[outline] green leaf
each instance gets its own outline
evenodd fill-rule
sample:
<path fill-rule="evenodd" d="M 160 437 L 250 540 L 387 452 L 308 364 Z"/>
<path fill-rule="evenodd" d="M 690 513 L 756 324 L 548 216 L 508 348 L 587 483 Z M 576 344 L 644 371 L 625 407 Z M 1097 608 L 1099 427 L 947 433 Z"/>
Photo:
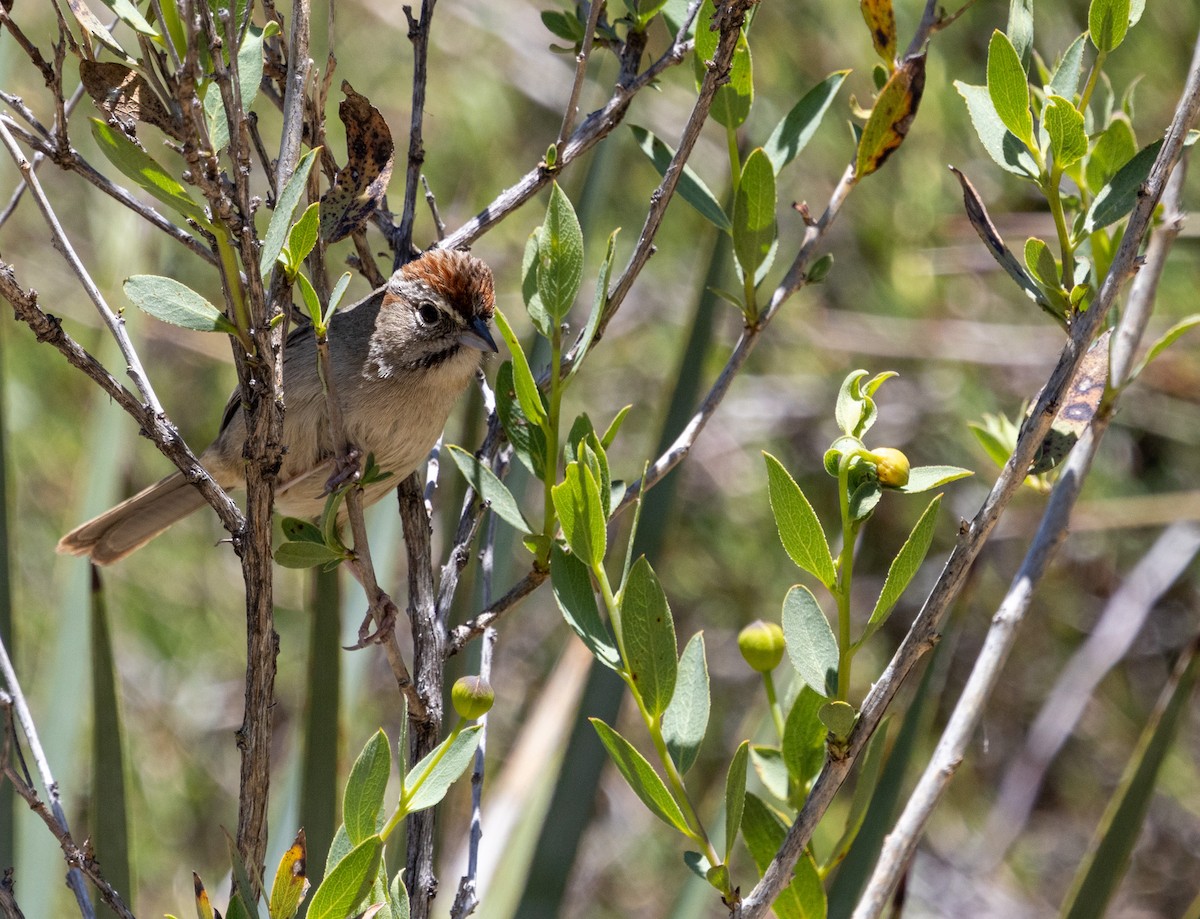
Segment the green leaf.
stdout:
<path fill-rule="evenodd" d="M 291 268 L 296 271 L 315 246 L 319 232 L 319 202 L 315 202 L 309 205 L 290 230 L 286 247 Z"/>
<path fill-rule="evenodd" d="M 397 871 L 388 892 L 392 913 L 392 919 L 410 919 L 410 905 L 407 890 L 403 882 L 403 871 Z"/>
<path fill-rule="evenodd" d="M 821 768 L 824 760 L 826 729 L 818 716 L 819 710 L 826 700 L 807 685 L 801 688 L 787 716 L 781 751 L 790 778 L 802 787 L 813 780 Z"/>
<path fill-rule="evenodd" d="M 684 165 L 676 189 L 679 196 L 719 229 L 729 233 L 732 229 L 732 223 L 715 197 L 695 171 L 690 166 Z M 639 149 L 650 159 L 660 176 L 664 176 L 675 152 L 666 144 L 644 128 L 637 126 L 630 126 Z"/>
<path fill-rule="evenodd" d="M 294 209 L 304 192 L 310 170 L 320 149 L 319 147 L 310 150 L 300 159 L 295 170 L 278 196 L 263 242 L 260 258 L 260 272 L 264 279 L 268 277 L 282 249 L 288 234 Z"/>
<path fill-rule="evenodd" d="M 318 334 L 328 331 L 320 328 L 322 315 L 322 307 L 317 293 L 308 277 L 302 273 L 297 273 L 295 279 L 302 296 L 309 319 L 318 330 Z"/>
<path fill-rule="evenodd" d="M 1200 659 L 1193 641 L 1180 658 L 1151 715 L 1126 766 L 1116 793 L 1112 796 L 1060 912 L 1065 919 L 1087 919 L 1108 914 L 1107 907 L 1128 865 L 1137 839 L 1154 795 L 1158 777 L 1181 725 L 1186 722 L 1193 709 L 1189 703 L 1200 671 Z"/>
<path fill-rule="evenodd" d="M 515 499 L 503 482 L 483 463 L 471 453 L 456 445 L 449 445 L 450 455 L 471 486 L 493 512 L 519 532 L 525 535 L 532 535 L 532 529 L 525 520 Z"/>
<path fill-rule="evenodd" d="M 131 0 L 104 0 L 105 4 L 124 22 L 139 33 L 155 38 L 159 38 L 159 33 L 144 17 Z"/>
<path fill-rule="evenodd" d="M 1068 100 L 1073 100 L 1078 88 L 1082 64 L 1083 52 L 1086 44 L 1087 32 L 1077 36 L 1059 61 L 1046 87 L 1047 93 L 1063 97 Z"/>
<path fill-rule="evenodd" d="M 1082 159 L 1088 150 L 1087 134 L 1084 128 L 1084 116 L 1067 100 L 1058 96 L 1050 95 L 1043 111 L 1043 116 L 1050 139 L 1051 150 L 1054 156 L 1056 168 L 1065 169 Z"/>
<path fill-rule="evenodd" d="M 666 710 L 674 693 L 678 667 L 676 638 L 673 621 L 666 596 L 650 564 L 643 555 L 635 562 L 620 591 L 621 631 L 627 669 L 642 703 L 651 716 L 657 717 Z"/>
<path fill-rule="evenodd" d="M 830 549 L 820 521 L 798 485 L 778 460 L 770 454 L 764 453 L 768 474 L 769 499 L 783 546 L 796 565 L 815 576 L 827 587 L 831 587 L 837 579 Z"/>
<path fill-rule="evenodd" d="M 1163 142 L 1159 139 L 1141 150 L 1114 174 L 1111 180 L 1096 195 L 1084 221 L 1084 232 L 1088 234 L 1122 219 L 1130 213 L 1136 203 L 1139 189 L 1148 177 Z"/>
<path fill-rule="evenodd" d="M 1144 357 L 1129 376 L 1130 381 L 1136 379 L 1145 368 L 1185 333 L 1200 325 L 1200 314 L 1193 314 L 1177 322 L 1153 343 Z"/>
<path fill-rule="evenodd" d="M 777 174 L 803 151 L 814 135 L 836 94 L 850 71 L 840 70 L 831 74 L 802 97 L 775 128 L 763 148 Z"/>
<path fill-rule="evenodd" d="M 997 115 L 1006 128 L 1031 150 L 1034 146 L 1033 126 L 1027 77 L 1018 54 L 1008 37 L 996 29 L 989 43 L 987 66 L 987 89 Z"/>
<path fill-rule="evenodd" d="M 606 551 L 606 514 L 601 502 L 599 487 L 591 471 L 586 465 L 576 462 L 566 466 L 564 481 L 552 487 L 552 497 L 563 532 L 569 546 L 578 557 L 589 566 L 599 565 L 603 561 Z"/>
<path fill-rule="evenodd" d="M 121 172 L 154 197 L 186 218 L 190 218 L 206 227 L 210 226 L 204 209 L 192 199 L 188 191 L 155 160 L 120 131 L 100 120 L 92 118 L 92 134 L 101 151 Z"/>
<path fill-rule="evenodd" d="M 750 758 L 761 783 L 772 796 L 783 802 L 789 802 L 789 774 L 779 747 L 760 745 L 753 745 L 750 749 Z"/>
<path fill-rule="evenodd" d="M 860 9 L 870 32 L 875 51 L 889 68 L 893 66 L 896 55 L 897 32 L 892 0 L 861 0 Z"/>
<path fill-rule="evenodd" d="M 735 253 L 744 275 L 757 281 L 760 267 L 766 265 L 777 236 L 775 215 L 776 191 L 774 167 L 762 148 L 757 148 L 746 159 L 734 197 L 732 220 L 732 234 Z"/>
<path fill-rule="evenodd" d="M 985 150 L 997 165 L 1009 172 L 1027 178 L 1036 178 L 1038 174 L 1037 165 L 1025 145 L 1011 132 L 1007 129 L 997 113 L 986 86 L 974 86 L 955 80 L 955 87 L 965 101 L 972 124 Z"/>
<path fill-rule="evenodd" d="M 309 919 L 346 919 L 369 891 L 376 878 L 381 858 L 383 842 L 377 834 L 365 840 L 340 860 L 326 876 L 311 900 L 306 914 Z"/>
<path fill-rule="evenodd" d="M 161 321 L 185 328 L 199 331 L 236 333 L 236 329 L 216 307 L 199 294 L 172 278 L 150 275 L 134 275 L 124 281 L 123 288 L 126 296 L 140 309 Z"/>
<path fill-rule="evenodd" d="M 540 262 L 539 245 L 542 227 L 538 227 L 528 236 L 522 259 L 522 297 L 534 328 L 544 337 L 548 339 L 552 336 L 554 323 L 543 304 L 538 291 L 538 277 Z"/>
<path fill-rule="evenodd" d="M 457 735 L 451 734 L 412 768 L 404 778 L 402 798 L 406 813 L 413 813 L 436 805 L 443 799 L 450 787 L 464 772 L 472 761 L 479 742 L 481 725 L 472 724 L 459 731 Z"/>
<path fill-rule="evenodd" d="M 817 715 L 835 739 L 844 740 L 850 733 L 857 717 L 857 713 L 852 705 L 840 700 L 836 700 L 822 705 Z"/>
<path fill-rule="evenodd" d="M 323 538 L 321 542 L 299 541 L 286 542 L 276 548 L 274 554 L 275 562 L 283 567 L 291 569 L 305 569 L 327 565 L 344 560 L 345 554 L 326 545 Z"/>
<path fill-rule="evenodd" d="M 518 401 L 525 416 L 530 422 L 544 429 L 548 419 L 546 408 L 528 362 L 520 344 L 502 312 L 497 308 L 492 316 L 512 356 L 513 381 Z"/>
<path fill-rule="evenodd" d="M 391 768 L 391 758 L 388 738 L 381 728 L 368 740 L 354 763 L 343 794 L 343 819 L 349 840 L 355 847 L 382 829 L 384 816 L 384 799 Z"/>
<path fill-rule="evenodd" d="M 940 487 L 953 481 L 974 475 L 973 471 L 960 467 L 945 465 L 936 465 L 932 466 L 911 467 L 908 484 L 896 490 L 905 494 L 916 494 Z"/>
<path fill-rule="evenodd" d="M 711 109 L 711 116 L 718 124 L 731 129 L 740 126 L 746 119 L 753 101 L 753 84 L 751 55 L 744 31 L 739 35 L 731 63 L 728 82 L 717 90 Z M 714 6 L 712 0 L 704 0 L 696 16 L 696 21 L 693 67 L 697 89 L 701 86 L 707 70 L 707 63 L 713 60 L 718 48 L 720 33 L 709 28 L 714 16 Z"/>
<path fill-rule="evenodd" d="M 1008 22 L 1005 31 L 1011 41 L 1023 67 L 1027 69 L 1031 58 L 1034 33 L 1033 6 L 1033 0 L 1010 0 Z"/>
<path fill-rule="evenodd" d="M 1110 52 L 1120 45 L 1124 39 L 1129 27 L 1131 10 L 1130 0 L 1092 0 L 1089 7 L 1088 18 L 1089 32 L 1093 43 L 1100 52 Z"/>
<path fill-rule="evenodd" d="M 620 657 L 608 627 L 601 618 L 596 602 L 587 566 L 575 556 L 567 553 L 556 544 L 551 547 L 550 569 L 552 590 L 556 601 L 566 621 L 596 658 L 603 664 L 613 670 L 620 670 L 621 664 Z"/>
<path fill-rule="evenodd" d="M 576 344 L 576 357 L 567 375 L 567 381 L 571 380 L 579 370 L 587 354 L 608 302 L 608 288 L 615 257 L 615 240 L 619 229 L 613 231 L 608 238 L 605 256 L 599 271 L 592 308 L 587 323 Z"/>
<path fill-rule="evenodd" d="M 740 828 L 746 797 L 747 768 L 749 753 L 749 741 L 743 741 L 736 750 L 727 773 L 725 792 L 726 825 L 725 836 L 724 861 L 728 862 Z"/>
<path fill-rule="evenodd" d="M 1032 237 L 1026 240 L 1024 251 L 1024 257 L 1026 266 L 1031 276 L 1043 287 L 1058 290 L 1061 286 L 1059 280 L 1057 264 L 1048 246 L 1043 240 Z"/>
<path fill-rule="evenodd" d="M 571 202 L 558 184 L 553 182 L 548 210 L 538 240 L 537 290 L 541 303 L 555 324 L 561 322 L 570 310 L 580 287 L 583 265 L 583 241 L 582 232 Z"/>
<path fill-rule="evenodd" d="M 504 361 L 498 370 L 495 386 L 497 413 L 506 434 L 518 458 L 530 473 L 541 480 L 546 475 L 546 436 L 542 428 L 531 424 L 522 410 L 518 401 L 513 378 L 513 365 L 511 361 Z"/>
<path fill-rule="evenodd" d="M 693 765 L 707 730 L 710 711 L 710 691 L 703 633 L 697 632 L 689 641 L 680 657 L 673 695 L 669 704 L 663 714 L 662 733 L 669 752 L 680 773 L 685 774 Z"/>
<path fill-rule="evenodd" d="M 862 644 L 885 622 L 906 588 L 918 571 L 931 545 L 938 510 L 942 495 L 933 498 L 917 522 L 891 564 L 883 586 L 864 632 L 858 643 Z"/>
<path fill-rule="evenodd" d="M 827 697 L 832 695 L 837 686 L 838 645 L 828 621 L 811 591 L 802 585 L 795 585 L 788 592 L 783 603 L 782 624 L 789 658 L 801 679 L 818 694 Z"/>
<path fill-rule="evenodd" d="M 825 896 L 819 874 L 810 852 L 806 851 L 800 857 L 793 872 L 793 879 L 771 906 L 779 919 L 824 919 L 826 912 Z M 747 792 L 742 822 L 742 834 L 752 858 L 761 874 L 771 862 L 786 836 L 786 827 L 777 814 L 755 795 Z"/>
<path fill-rule="evenodd" d="M 599 718 L 588 718 L 616 766 L 631 788 L 654 815 L 685 834 L 689 832 L 683 813 L 660 777 L 642 755 L 624 738 Z"/>
<path fill-rule="evenodd" d="M 1127 116 L 1122 113 L 1115 116 L 1108 126 L 1096 141 L 1089 156 L 1085 171 L 1085 177 L 1088 188 L 1097 192 L 1110 182 L 1117 172 L 1137 154 L 1138 149 L 1133 129 Z"/>
<path fill-rule="evenodd" d="M 241 108 L 243 112 L 249 110 L 259 90 L 263 73 L 263 40 L 279 32 L 279 24 L 270 20 L 263 31 L 251 25 L 243 38 L 238 51 L 237 66 Z M 209 125 L 210 138 L 214 150 L 219 151 L 228 145 L 230 140 L 228 123 L 219 87 L 214 80 L 209 84 L 204 97 L 204 109 Z"/>

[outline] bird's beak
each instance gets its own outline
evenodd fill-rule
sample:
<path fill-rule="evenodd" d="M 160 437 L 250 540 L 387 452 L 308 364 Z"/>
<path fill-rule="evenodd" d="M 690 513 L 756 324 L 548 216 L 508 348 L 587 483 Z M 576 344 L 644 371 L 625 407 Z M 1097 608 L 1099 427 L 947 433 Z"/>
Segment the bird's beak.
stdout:
<path fill-rule="evenodd" d="M 477 316 L 461 334 L 458 340 L 460 344 L 483 351 L 497 352 L 498 348 L 494 341 L 486 319 Z"/>

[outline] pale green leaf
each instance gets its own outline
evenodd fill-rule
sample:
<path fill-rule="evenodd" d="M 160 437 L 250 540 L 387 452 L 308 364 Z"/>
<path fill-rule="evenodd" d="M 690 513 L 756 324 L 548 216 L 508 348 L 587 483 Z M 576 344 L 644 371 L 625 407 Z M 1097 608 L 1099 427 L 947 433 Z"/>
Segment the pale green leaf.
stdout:
<path fill-rule="evenodd" d="M 668 750 L 680 773 L 685 774 L 694 763 L 707 730 L 710 711 L 710 691 L 703 633 L 697 631 L 688 642 L 679 660 L 674 691 L 670 702 L 663 714 L 662 731 Z"/>
<path fill-rule="evenodd" d="M 838 646 L 829 623 L 812 592 L 802 585 L 795 585 L 788 592 L 783 603 L 781 622 L 785 637 L 788 656 L 801 679 L 818 694 L 827 697 L 833 694 L 837 684 Z"/>
<path fill-rule="evenodd" d="M 1019 56 L 1010 40 L 1001 31 L 995 30 L 989 43 L 987 66 L 987 89 L 997 115 L 1006 128 L 1029 148 L 1033 148 L 1033 126 L 1027 78 Z"/>
<path fill-rule="evenodd" d="M 650 564 L 643 555 L 635 562 L 620 591 L 621 633 L 628 672 L 645 708 L 651 716 L 657 717 L 666 710 L 674 693 L 678 667 L 676 638 L 673 621 L 666 596 Z"/>
<path fill-rule="evenodd" d="M 126 295 L 138 308 L 162 321 L 191 330 L 215 332 L 236 332 L 235 328 L 215 306 L 189 287 L 171 278 L 151 275 L 135 275 L 124 280 L 123 289 Z"/>
<path fill-rule="evenodd" d="M 525 520 L 515 499 L 507 487 L 487 466 L 471 453 L 455 445 L 450 445 L 449 449 L 451 457 L 471 486 L 492 511 L 520 533 L 528 535 L 532 533 L 532 529 Z"/>
<path fill-rule="evenodd" d="M 682 832 L 688 832 L 687 823 L 680 808 L 657 773 L 640 753 L 624 738 L 600 719 L 589 719 L 614 763 L 631 788 L 655 816 Z"/>
<path fill-rule="evenodd" d="M 767 464 L 769 497 L 780 538 L 787 553 L 800 568 L 814 575 L 826 586 L 832 586 L 836 579 L 833 561 L 827 540 L 820 522 L 800 487 L 777 459 L 769 454 L 763 453 Z"/>

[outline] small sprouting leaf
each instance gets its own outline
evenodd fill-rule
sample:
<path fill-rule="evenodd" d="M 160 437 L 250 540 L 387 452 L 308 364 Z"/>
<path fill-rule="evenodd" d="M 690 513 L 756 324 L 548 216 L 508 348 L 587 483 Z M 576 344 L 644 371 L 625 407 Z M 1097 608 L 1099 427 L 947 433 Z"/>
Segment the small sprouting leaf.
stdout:
<path fill-rule="evenodd" d="M 471 453 L 455 445 L 450 445 L 449 448 L 452 459 L 475 491 L 494 513 L 521 533 L 527 535 L 533 533 L 532 529 L 525 520 L 515 499 L 507 487 L 487 466 Z"/>
<path fill-rule="evenodd" d="M 1025 265 L 1032 277 L 1043 287 L 1056 288 L 1060 286 L 1057 264 L 1047 244 L 1042 240 L 1032 236 L 1025 242 L 1024 253 Z"/>
<path fill-rule="evenodd" d="M 321 199 L 320 223 L 321 235 L 327 242 L 332 243 L 349 236 L 367 220 L 386 191 L 393 167 L 394 157 L 394 144 L 385 119 L 366 97 L 354 91 L 346 80 L 340 85 L 345 97 L 339 106 L 339 116 L 346 130 L 347 161 L 335 178 L 334 184 Z"/>
<path fill-rule="evenodd" d="M 775 214 L 776 198 L 775 172 L 763 149 L 757 148 L 747 157 L 734 197 L 732 220 L 733 224 L 732 233 L 735 254 L 745 276 L 759 281 L 760 268 L 766 266 L 777 237 Z"/>
<path fill-rule="evenodd" d="M 825 704 L 819 709 L 818 716 L 828 729 L 835 739 L 842 740 L 848 736 L 853 727 L 857 714 L 852 705 L 842 701 L 836 700 Z"/>
<path fill-rule="evenodd" d="M 830 625 L 812 592 L 802 585 L 795 585 L 788 592 L 783 603 L 781 623 L 785 634 L 788 656 L 801 679 L 818 694 L 827 697 L 832 695 L 837 685 L 838 647 Z"/>
<path fill-rule="evenodd" d="M 354 763 L 343 793 L 343 820 L 351 845 L 358 845 L 381 829 L 384 815 L 384 799 L 391 768 L 391 757 L 389 741 L 383 730 L 379 728 L 364 746 Z"/>
<path fill-rule="evenodd" d="M 918 571 L 931 545 L 941 495 L 937 495 L 928 505 L 892 562 L 879 596 L 859 644 L 863 643 L 885 622 L 906 588 Z"/>
<path fill-rule="evenodd" d="M 98 119 L 91 119 L 93 136 L 102 153 L 125 175 L 154 197 L 183 216 L 195 220 L 203 226 L 209 226 L 204 209 L 192 199 L 188 191 L 155 160 L 120 131 Z"/>
<path fill-rule="evenodd" d="M 378 835 L 373 835 L 354 848 L 338 862 L 323 880 L 310 902 L 307 913 L 308 919 L 345 919 L 370 889 L 377 876 L 382 853 L 383 841 Z"/>
<path fill-rule="evenodd" d="M 333 315 L 339 307 L 349 285 L 351 278 L 350 272 L 343 272 L 334 286 L 330 293 L 327 307 L 321 321 L 322 325 L 327 327 Z"/>
<path fill-rule="evenodd" d="M 549 204 L 538 240 L 537 292 L 542 305 L 555 325 L 563 320 L 572 307 L 581 283 L 584 257 L 582 232 L 572 204 L 556 181 L 552 186 Z"/>
<path fill-rule="evenodd" d="M 599 718 L 589 719 L 614 763 L 631 788 L 655 816 L 684 833 L 688 832 L 687 822 L 677 803 L 658 774 L 642 755 L 624 738 Z"/>
<path fill-rule="evenodd" d="M 725 794 L 726 816 L 724 859 L 727 863 L 739 831 L 746 798 L 747 767 L 749 755 L 749 741 L 743 741 L 736 750 L 727 773 Z"/>
<path fill-rule="evenodd" d="M 781 541 L 789 556 L 799 567 L 815 576 L 828 588 L 835 583 L 836 574 L 828 542 L 816 513 L 796 482 L 778 460 L 770 454 L 764 453 L 768 474 L 769 498 Z"/>
<path fill-rule="evenodd" d="M 896 53 L 897 33 L 892 0 L 860 0 L 860 8 L 871 35 L 873 46 L 880 57 L 890 68 L 894 63 Z"/>
<path fill-rule="evenodd" d="M 565 471 L 564 480 L 552 488 L 552 497 L 565 538 L 573 553 L 589 566 L 595 566 L 603 561 L 606 551 L 606 511 L 601 502 L 599 487 L 590 469 L 584 464 L 576 462 L 568 465 Z"/>
<path fill-rule="evenodd" d="M 1030 98 L 1027 77 L 1018 54 L 1007 36 L 996 29 L 989 43 L 987 66 L 987 89 L 997 114 L 1007 129 L 1030 149 L 1034 148 L 1032 115 L 1030 109 Z"/>
<path fill-rule="evenodd" d="M 260 258 L 260 272 L 264 279 L 268 276 L 282 249 L 288 235 L 292 214 L 305 189 L 309 173 L 320 148 L 315 148 L 305 153 L 279 195 L 264 238 Z"/>
<path fill-rule="evenodd" d="M 620 591 L 621 629 L 627 669 L 637 692 L 650 715 L 656 717 L 666 710 L 674 693 L 678 667 L 676 638 L 673 621 L 666 596 L 650 564 L 643 555 L 635 562 Z"/>
<path fill-rule="evenodd" d="M 965 101 L 972 124 L 985 150 L 997 165 L 1009 172 L 1027 178 L 1036 178 L 1038 174 L 1037 165 L 1026 146 L 1006 127 L 997 112 L 986 86 L 974 86 L 955 80 L 955 87 Z"/>
<path fill-rule="evenodd" d="M 471 763 L 479 742 L 481 725 L 473 724 L 444 740 L 412 768 L 404 777 L 402 801 L 407 813 L 412 813 L 434 806 L 444 798 L 450 787 L 464 772 Z"/>
<path fill-rule="evenodd" d="M 613 420 L 600 438 L 600 442 L 606 450 L 610 448 L 629 413 L 633 407 L 631 403 L 621 408 L 614 417 Z"/>
<path fill-rule="evenodd" d="M 908 484 L 896 490 L 905 494 L 916 494 L 940 487 L 950 482 L 970 476 L 974 474 L 972 470 L 954 466 L 944 465 L 935 465 L 911 467 Z"/>
<path fill-rule="evenodd" d="M 1078 111 L 1071 102 L 1061 97 L 1050 95 L 1048 99 L 1043 115 L 1055 161 L 1055 166 L 1060 169 L 1065 169 L 1077 162 L 1087 153 L 1088 143 L 1083 114 Z"/>
<path fill-rule="evenodd" d="M 826 729 L 818 717 L 819 710 L 826 700 L 807 685 L 802 687 L 791 707 L 786 720 L 781 752 L 790 778 L 797 783 L 802 785 L 813 780 L 821 768 L 824 758 L 824 746 Z"/>
<path fill-rule="evenodd" d="M 122 284 L 125 294 L 138 308 L 162 321 L 188 329 L 199 331 L 236 333 L 236 328 L 213 304 L 185 285 L 171 278 L 151 275 L 133 275 Z"/>
<path fill-rule="evenodd" d="M 312 250 L 317 242 L 319 227 L 319 203 L 314 202 L 304 212 L 292 227 L 288 235 L 287 247 L 288 259 L 292 270 L 296 270 Z"/>
<path fill-rule="evenodd" d="M 877 171 L 904 141 L 916 116 L 924 92 L 926 56 L 924 52 L 907 58 L 893 72 L 877 98 L 858 142 L 855 165 L 855 178 L 860 179 Z"/>
<path fill-rule="evenodd" d="M 849 70 L 841 70 L 833 73 L 802 97 L 775 128 L 763 148 L 777 174 L 805 148 L 814 135 L 838 90 L 848 74 Z"/>
<path fill-rule="evenodd" d="M 719 229 L 729 233 L 733 225 L 714 195 L 690 166 L 684 165 L 676 189 L 679 196 Z M 664 175 L 675 153 L 670 147 L 646 129 L 639 126 L 631 126 L 635 140 L 642 152 L 650 159 L 660 176 Z"/>
<path fill-rule="evenodd" d="M 685 774 L 694 763 L 707 730 L 710 710 L 710 694 L 703 633 L 697 632 L 688 642 L 679 660 L 674 691 L 670 702 L 663 714 L 662 731 L 668 750 L 680 773 Z"/>
<path fill-rule="evenodd" d="M 493 318 L 512 356 L 513 382 L 519 404 L 524 415 L 531 423 L 544 428 L 548 418 L 546 407 L 531 370 L 523 349 L 503 313 L 498 309 L 493 313 Z"/>
<path fill-rule="evenodd" d="M 598 660 L 610 669 L 620 670 L 621 660 L 609 629 L 601 618 L 586 565 L 575 556 L 566 552 L 556 544 L 551 547 L 550 566 L 552 591 L 560 610 L 569 625 Z"/>
<path fill-rule="evenodd" d="M 1138 149 L 1133 129 L 1127 116 L 1122 113 L 1115 116 L 1093 146 L 1085 170 L 1085 177 L 1089 189 L 1097 192 L 1110 182 L 1120 168 L 1130 161 L 1136 154 Z"/>
<path fill-rule="evenodd" d="M 1089 209 L 1084 222 L 1084 232 L 1088 234 L 1122 219 L 1130 213 L 1137 201 L 1139 188 L 1146 181 L 1163 141 L 1158 140 L 1143 148 L 1117 171 L 1109 182 L 1098 192 Z"/>
<path fill-rule="evenodd" d="M 322 309 L 318 294 L 307 276 L 302 273 L 297 273 L 295 279 L 302 296 L 309 320 L 316 329 L 319 336 L 328 332 L 321 324 Z"/>
<path fill-rule="evenodd" d="M 1091 0 L 1088 15 L 1089 34 L 1094 45 L 1100 52 L 1110 52 L 1122 43 L 1130 25 L 1131 0 Z"/>
<path fill-rule="evenodd" d="M 275 874 L 270 895 L 268 910 L 271 919 L 291 919 L 296 913 L 309 885 L 306 874 L 307 855 L 305 833 L 302 827 L 298 832 L 292 844 L 282 857 Z"/>

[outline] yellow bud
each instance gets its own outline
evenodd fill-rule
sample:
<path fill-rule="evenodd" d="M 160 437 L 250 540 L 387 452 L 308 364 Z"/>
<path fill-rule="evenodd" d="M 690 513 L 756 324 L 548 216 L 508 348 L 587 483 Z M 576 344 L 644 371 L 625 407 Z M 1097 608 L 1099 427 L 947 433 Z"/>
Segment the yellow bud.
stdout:
<path fill-rule="evenodd" d="M 898 449 L 885 447 L 872 450 L 872 458 L 876 465 L 876 470 L 879 483 L 886 487 L 901 488 L 909 482 L 910 464 L 908 458 Z"/>

